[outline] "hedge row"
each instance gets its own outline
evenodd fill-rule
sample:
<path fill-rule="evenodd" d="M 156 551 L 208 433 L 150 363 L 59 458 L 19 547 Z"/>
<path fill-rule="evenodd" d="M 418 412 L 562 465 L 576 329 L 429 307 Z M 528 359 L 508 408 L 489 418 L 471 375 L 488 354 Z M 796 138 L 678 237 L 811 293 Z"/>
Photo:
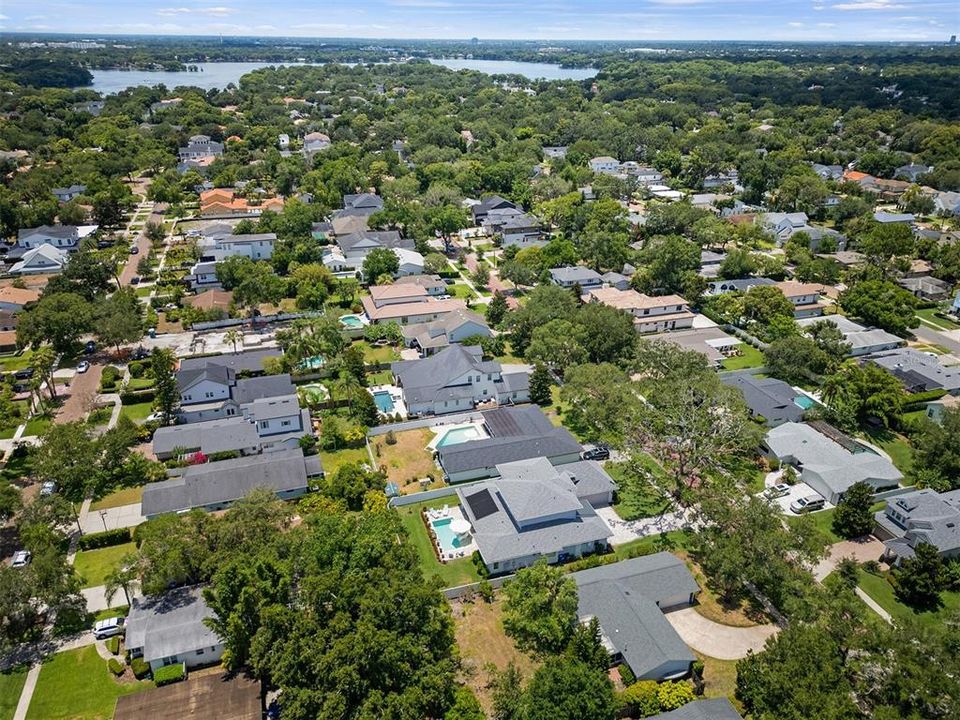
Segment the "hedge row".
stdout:
<path fill-rule="evenodd" d="M 928 391 L 913 393 L 907 397 L 903 407 L 903 412 L 908 412 L 923 409 L 926 403 L 937 400 L 944 396 L 946 392 L 943 388 Z"/>
<path fill-rule="evenodd" d="M 118 677 L 122 675 L 125 671 L 125 666 L 119 660 L 115 658 L 108 659 L 108 667 L 111 673 Z"/>
<path fill-rule="evenodd" d="M 88 550 L 118 545 L 130 542 L 131 538 L 131 532 L 129 528 L 118 528 L 116 529 L 83 535 L 78 541 L 78 546 L 80 550 Z"/>
<path fill-rule="evenodd" d="M 144 390 L 146 391 L 134 392 L 124 392 L 120 394 L 121 404 L 128 405 L 146 402 L 152 402 L 155 398 L 156 394 L 154 390 Z"/>
<path fill-rule="evenodd" d="M 120 645 L 120 640 L 119 636 L 114 636 L 107 639 L 106 643 L 106 647 L 111 654 L 116 655 L 119 653 Z"/>
<path fill-rule="evenodd" d="M 159 687 L 183 680 L 185 677 L 185 671 L 182 664 L 163 666 L 154 672 L 153 676 L 156 686 Z"/>

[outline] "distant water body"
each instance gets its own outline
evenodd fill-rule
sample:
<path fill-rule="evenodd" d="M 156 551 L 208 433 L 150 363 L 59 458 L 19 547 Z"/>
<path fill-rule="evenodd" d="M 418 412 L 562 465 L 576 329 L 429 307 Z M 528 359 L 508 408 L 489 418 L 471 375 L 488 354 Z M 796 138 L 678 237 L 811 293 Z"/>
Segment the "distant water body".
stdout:
<path fill-rule="evenodd" d="M 104 94 L 113 94 L 134 86 L 151 86 L 163 84 L 170 90 L 178 86 L 194 86 L 205 90 L 225 88 L 229 83 L 238 84 L 242 75 L 266 67 L 284 65 L 296 65 L 301 63 L 233 62 L 208 62 L 195 64 L 200 70 L 195 72 L 183 71 L 157 71 L 108 69 L 92 70 L 93 82 L 89 88 Z M 531 79 L 562 80 L 584 80 L 595 76 L 598 71 L 593 68 L 564 68 L 555 64 L 502 60 L 458 59 L 447 59 L 431 58 L 430 62 L 455 70 L 470 69 L 489 74 L 517 74 Z"/>

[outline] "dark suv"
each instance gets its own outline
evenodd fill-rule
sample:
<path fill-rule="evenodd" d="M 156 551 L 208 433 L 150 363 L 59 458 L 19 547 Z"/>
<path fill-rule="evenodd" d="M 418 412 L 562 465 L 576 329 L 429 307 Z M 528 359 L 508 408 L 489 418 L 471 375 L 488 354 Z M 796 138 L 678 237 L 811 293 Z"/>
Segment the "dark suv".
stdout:
<path fill-rule="evenodd" d="M 593 460 L 597 461 L 602 460 L 606 460 L 610 458 L 610 450 L 608 446 L 601 444 L 599 444 L 592 448 L 581 452 L 581 458 L 584 460 Z"/>

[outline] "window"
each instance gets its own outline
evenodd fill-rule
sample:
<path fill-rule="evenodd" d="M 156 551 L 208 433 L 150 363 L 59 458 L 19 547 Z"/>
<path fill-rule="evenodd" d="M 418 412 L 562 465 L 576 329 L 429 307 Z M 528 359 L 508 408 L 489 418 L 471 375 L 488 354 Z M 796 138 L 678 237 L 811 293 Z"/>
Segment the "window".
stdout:
<path fill-rule="evenodd" d="M 212 398 L 216 395 L 212 392 L 210 391 L 206 391 L 208 392 L 205 392 L 205 397 L 208 398 Z"/>
<path fill-rule="evenodd" d="M 265 429 L 269 427 L 269 421 L 267 420 L 264 420 L 260 421 L 259 425 L 261 429 Z"/>
<path fill-rule="evenodd" d="M 196 655 L 198 656 L 203 655 L 205 651 L 201 648 L 196 651 Z"/>
<path fill-rule="evenodd" d="M 184 395 L 183 396 L 183 400 L 186 401 L 191 401 L 192 399 L 192 395 L 188 394 Z"/>
<path fill-rule="evenodd" d="M 289 420 L 284 420 L 282 421 L 281 422 L 281 427 L 288 427 L 291 425 L 291 421 Z"/>
<path fill-rule="evenodd" d="M 234 408 L 227 408 L 226 411 L 226 415 L 230 416 L 235 415 L 236 411 Z"/>

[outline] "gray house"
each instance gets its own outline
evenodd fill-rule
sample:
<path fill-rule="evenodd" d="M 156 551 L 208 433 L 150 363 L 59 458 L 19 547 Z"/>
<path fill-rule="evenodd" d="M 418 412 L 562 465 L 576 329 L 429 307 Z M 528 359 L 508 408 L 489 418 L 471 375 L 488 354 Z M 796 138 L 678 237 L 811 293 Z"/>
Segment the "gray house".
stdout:
<path fill-rule="evenodd" d="M 926 354 L 910 348 L 900 348 L 868 356 L 867 360 L 885 369 L 899 379 L 909 392 L 921 392 L 942 389 L 953 395 L 960 395 L 960 368 L 942 365 L 937 357 L 931 357 Z"/>
<path fill-rule="evenodd" d="M 500 474 L 498 466 L 516 461 L 544 457 L 556 466 L 579 461 L 582 447 L 569 431 L 562 427 L 555 427 L 538 407 L 532 406 L 498 408 L 482 413 L 482 428 L 487 437 L 437 448 L 437 459 L 449 483 L 496 477 Z"/>
<path fill-rule="evenodd" d="M 165 460 L 180 454 L 185 455 L 200 452 L 208 456 L 212 454 L 224 452 L 239 452 L 243 455 L 257 454 L 262 446 L 255 425 L 243 417 L 231 417 L 199 423 L 160 427 L 155 431 L 152 442 L 153 452 L 159 460 Z"/>
<path fill-rule="evenodd" d="M 74 184 L 68 187 L 54 188 L 51 191 L 59 202 L 68 202 L 81 195 L 86 191 L 86 185 Z"/>
<path fill-rule="evenodd" d="M 788 383 L 772 378 L 757 378 L 745 372 L 723 375 L 720 380 L 728 386 L 736 387 L 741 391 L 753 417 L 757 419 L 762 418 L 767 426 L 774 427 L 785 422 L 796 422 L 802 419 L 804 410 L 797 402 L 798 394 Z"/>
<path fill-rule="evenodd" d="M 471 533 L 488 571 L 496 574 L 514 571 L 532 564 L 542 557 L 552 564 L 604 549 L 612 533 L 606 524 L 595 512 L 589 498 L 606 503 L 611 502 L 615 483 L 598 467 L 582 472 L 555 467 L 545 456 L 526 460 L 502 464 L 497 467 L 500 478 L 458 489 L 457 493 L 465 517 L 471 526 Z"/>
<path fill-rule="evenodd" d="M 712 698 L 693 701 L 675 710 L 649 717 L 648 720 L 742 720 L 742 717 L 727 698 Z"/>
<path fill-rule="evenodd" d="M 592 269 L 582 266 L 570 266 L 551 269 L 549 272 L 553 283 L 565 288 L 572 288 L 578 284 L 582 290 L 586 291 L 590 289 L 598 288 L 603 285 L 603 279 L 601 275 Z"/>
<path fill-rule="evenodd" d="M 940 494 L 930 489 L 922 489 L 888 500 L 885 508 L 875 515 L 877 537 L 883 540 L 886 548 L 884 556 L 889 562 L 898 563 L 903 559 L 913 557 L 916 546 L 926 542 L 937 548 L 942 558 L 960 557 L 960 489 Z"/>
<path fill-rule="evenodd" d="M 708 283 L 707 295 L 719 295 L 731 292 L 738 292 L 745 293 L 753 287 L 775 285 L 777 282 L 768 278 L 757 277 L 740 279 L 715 281 Z"/>
<path fill-rule="evenodd" d="M 133 599 L 126 622 L 125 645 L 132 657 L 138 657 L 149 663 L 153 671 L 167 665 L 183 663 L 189 668 L 218 663 L 224 650 L 224 643 L 215 632 L 206 626 L 202 620 L 213 615 L 202 596 L 201 588 L 196 586 L 171 590 L 163 595 Z"/>
<path fill-rule="evenodd" d="M 571 575 L 577 584 L 579 600 L 578 613 L 582 623 L 596 617 L 600 625 L 603 643 L 611 655 L 612 663 L 626 662 L 637 679 L 658 681 L 682 677 L 689 673 L 691 664 L 696 658 L 664 615 L 664 611 L 690 606 L 701 589 L 683 561 L 666 551 L 651 555 L 627 560 L 577 572 Z"/>
<path fill-rule="evenodd" d="M 171 512 L 181 513 L 197 508 L 212 511 L 225 509 L 257 488 L 271 489 L 281 499 L 297 498 L 309 492 L 313 480 L 324 475 L 319 455 L 304 456 L 301 449 L 297 448 L 258 455 L 189 466 L 176 478 L 148 484 L 144 490 L 141 507 L 142 514 L 149 519 Z"/>
<path fill-rule="evenodd" d="M 423 357 L 436 353 L 454 343 L 459 343 L 465 339 L 476 336 L 491 337 L 491 331 L 483 318 L 474 312 L 463 309 L 458 309 L 444 315 L 436 321 L 401 326 L 406 346 L 418 348 Z"/>
<path fill-rule="evenodd" d="M 486 198 L 471 207 L 471 212 L 474 220 L 474 224 L 478 226 L 482 224 L 491 211 L 509 209 L 520 211 L 520 207 L 516 204 L 498 195 L 494 195 Z"/>
<path fill-rule="evenodd" d="M 844 335 L 844 342 L 850 345 L 849 355 L 853 358 L 893 349 L 905 344 L 905 340 L 884 330 L 876 328 L 869 328 L 859 324 L 842 315 L 830 315 L 823 317 L 815 317 L 799 319 L 796 323 L 802 328 L 806 328 L 818 322 L 828 322 L 835 325 Z"/>

